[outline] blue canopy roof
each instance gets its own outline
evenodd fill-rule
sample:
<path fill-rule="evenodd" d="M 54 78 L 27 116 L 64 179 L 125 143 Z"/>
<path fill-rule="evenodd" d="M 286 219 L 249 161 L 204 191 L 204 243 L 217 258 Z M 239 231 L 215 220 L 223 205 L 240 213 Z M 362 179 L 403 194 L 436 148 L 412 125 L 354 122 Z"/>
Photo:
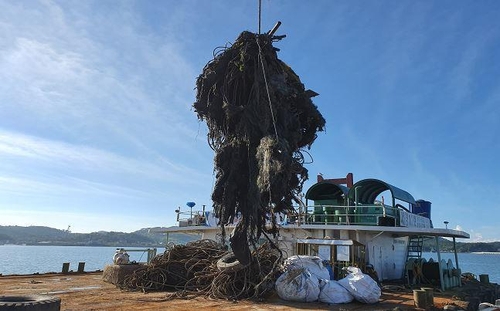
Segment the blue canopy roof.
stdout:
<path fill-rule="evenodd" d="M 411 194 L 399 188 L 389 184 L 383 181 L 375 179 L 365 179 L 359 181 L 355 183 L 351 189 L 349 190 L 348 197 L 351 202 L 354 202 L 357 198 L 357 203 L 364 204 L 374 204 L 375 200 L 379 194 L 387 190 L 391 192 L 393 199 L 397 199 L 408 203 L 415 204 L 415 200 Z"/>

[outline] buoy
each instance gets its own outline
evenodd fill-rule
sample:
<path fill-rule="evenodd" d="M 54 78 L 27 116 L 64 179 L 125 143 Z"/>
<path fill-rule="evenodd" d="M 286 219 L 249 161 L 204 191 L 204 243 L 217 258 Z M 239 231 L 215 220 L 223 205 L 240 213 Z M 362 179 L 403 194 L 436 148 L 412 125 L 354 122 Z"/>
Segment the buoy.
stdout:
<path fill-rule="evenodd" d="M 118 265 L 127 264 L 129 263 L 129 256 L 125 249 L 121 248 L 122 249 L 117 249 L 113 257 L 113 263 Z"/>

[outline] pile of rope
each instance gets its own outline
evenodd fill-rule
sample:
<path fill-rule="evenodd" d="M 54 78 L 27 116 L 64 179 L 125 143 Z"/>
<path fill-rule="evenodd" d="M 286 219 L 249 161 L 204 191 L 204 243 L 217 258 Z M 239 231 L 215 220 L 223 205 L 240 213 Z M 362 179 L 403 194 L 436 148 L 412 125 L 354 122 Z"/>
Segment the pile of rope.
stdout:
<path fill-rule="evenodd" d="M 212 240 L 200 240 L 181 245 L 176 245 L 157 256 L 147 265 L 137 270 L 125 279 L 120 288 L 128 290 L 140 290 L 144 292 L 157 291 L 170 291 L 167 298 L 195 296 L 206 296 L 211 298 L 228 299 L 236 299 L 259 298 L 263 297 L 271 291 L 278 276 L 282 256 L 280 252 L 266 243 L 255 250 L 252 255 L 254 259 L 249 265 L 244 266 L 240 264 L 230 269 L 220 269 L 217 264 L 219 260 L 230 253 L 220 244 Z"/>
<path fill-rule="evenodd" d="M 292 69 L 277 57 L 277 50 L 271 43 L 284 37 L 267 34 L 256 34 L 244 31 L 232 45 L 224 48 L 205 66 L 202 73 L 197 79 L 197 92 L 196 101 L 193 105 L 199 119 L 207 123 L 209 144 L 215 152 L 214 169 L 217 176 L 212 196 L 214 210 L 222 230 L 222 238 L 225 238 L 225 226 L 232 223 L 236 216 L 242 215 L 230 239 L 231 248 L 241 263 L 248 264 L 251 260 L 251 244 L 255 250 L 256 243 L 264 232 L 276 236 L 278 231 L 275 213 L 293 212 L 292 202 L 299 203 L 297 199 L 308 176 L 304 165 L 304 148 L 309 148 L 317 136 L 315 132 L 324 130 L 325 120 L 310 99 L 318 94 L 313 91 L 305 89 L 299 78 Z"/>

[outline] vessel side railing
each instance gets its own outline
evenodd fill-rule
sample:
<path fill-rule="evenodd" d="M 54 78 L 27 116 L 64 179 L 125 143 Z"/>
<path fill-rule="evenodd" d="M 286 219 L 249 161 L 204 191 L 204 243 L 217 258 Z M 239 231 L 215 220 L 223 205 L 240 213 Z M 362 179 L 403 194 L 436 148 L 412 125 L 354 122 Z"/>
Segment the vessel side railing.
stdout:
<path fill-rule="evenodd" d="M 387 226 L 424 227 L 432 227 L 430 219 L 410 212 L 401 208 L 378 204 L 365 204 L 361 205 L 347 206 L 329 205 L 299 206 L 294 209 L 294 212 L 286 214 L 276 214 L 277 222 L 282 225 L 292 224 L 301 225 L 352 225 Z M 198 211 L 177 211 L 177 218 L 180 227 L 191 226 L 216 226 L 218 221 L 212 212 Z M 239 220 L 236 216 L 235 223 Z"/>
<path fill-rule="evenodd" d="M 177 215 L 177 220 L 179 224 L 179 226 L 183 227 L 188 226 L 195 226 L 206 225 L 206 216 L 204 211 L 182 211 L 178 210 L 176 211 Z"/>
<path fill-rule="evenodd" d="M 293 223 L 300 225 L 358 225 L 408 227 L 421 228 L 432 228 L 432 223 L 430 219 L 419 214 L 415 214 L 407 209 L 399 207 L 395 207 L 379 204 L 361 204 L 352 206 L 323 205 L 305 206 L 305 205 L 298 207 L 296 215 L 287 215 L 286 223 L 290 224 Z"/>
<path fill-rule="evenodd" d="M 292 221 L 298 221 L 298 224 L 313 224 L 336 225 L 372 225 L 397 226 L 400 224 L 399 219 L 399 209 L 388 206 L 384 206 L 376 204 L 370 205 L 365 204 L 361 205 L 349 206 L 325 205 L 318 205 L 299 208 L 298 213 L 298 219 L 292 219 Z"/>
<path fill-rule="evenodd" d="M 154 257 L 156 257 L 157 253 L 157 248 L 135 249 L 137 248 L 116 248 L 116 252 L 121 251 L 128 253 L 135 252 L 142 252 L 143 254 L 147 254 L 146 262 L 144 263 L 150 264 Z M 138 262 L 141 263 L 143 262 Z"/>

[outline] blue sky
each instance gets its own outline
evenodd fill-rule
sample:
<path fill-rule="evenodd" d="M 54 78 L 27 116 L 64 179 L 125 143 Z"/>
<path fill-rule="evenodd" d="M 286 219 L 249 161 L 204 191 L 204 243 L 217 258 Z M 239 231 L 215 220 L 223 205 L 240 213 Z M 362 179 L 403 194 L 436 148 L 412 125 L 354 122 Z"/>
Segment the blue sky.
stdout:
<path fill-rule="evenodd" d="M 41 225 L 64 229 L 70 224 L 73 232 L 110 231 L 132 231 L 145 227 L 175 225 L 175 208 L 191 201 L 209 206 L 213 182 L 213 152 L 207 145 L 205 124 L 199 122 L 191 106 L 195 99 L 195 80 L 210 59 L 215 48 L 234 41 L 242 30 L 257 31 L 257 1 L 117 1 L 0 1 L 0 225 Z M 326 131 L 320 134 L 310 150 L 313 162 L 307 165 L 310 176 L 304 191 L 314 183 L 319 172 L 328 178 L 342 177 L 352 171 L 355 181 L 367 178 L 377 178 L 408 191 L 416 198 L 432 201 L 432 220 L 438 228 L 449 220 L 449 226 L 470 232 L 472 241 L 500 240 L 500 170 L 497 159 L 500 152 L 500 29 L 498 25 L 500 1 L 284 1 L 262 0 L 262 29 L 269 30 L 278 20 L 283 23 L 278 32 L 288 37 L 274 45 L 281 49 L 278 57 L 292 67 L 307 87 L 321 94 L 313 100 L 327 121 Z"/>

